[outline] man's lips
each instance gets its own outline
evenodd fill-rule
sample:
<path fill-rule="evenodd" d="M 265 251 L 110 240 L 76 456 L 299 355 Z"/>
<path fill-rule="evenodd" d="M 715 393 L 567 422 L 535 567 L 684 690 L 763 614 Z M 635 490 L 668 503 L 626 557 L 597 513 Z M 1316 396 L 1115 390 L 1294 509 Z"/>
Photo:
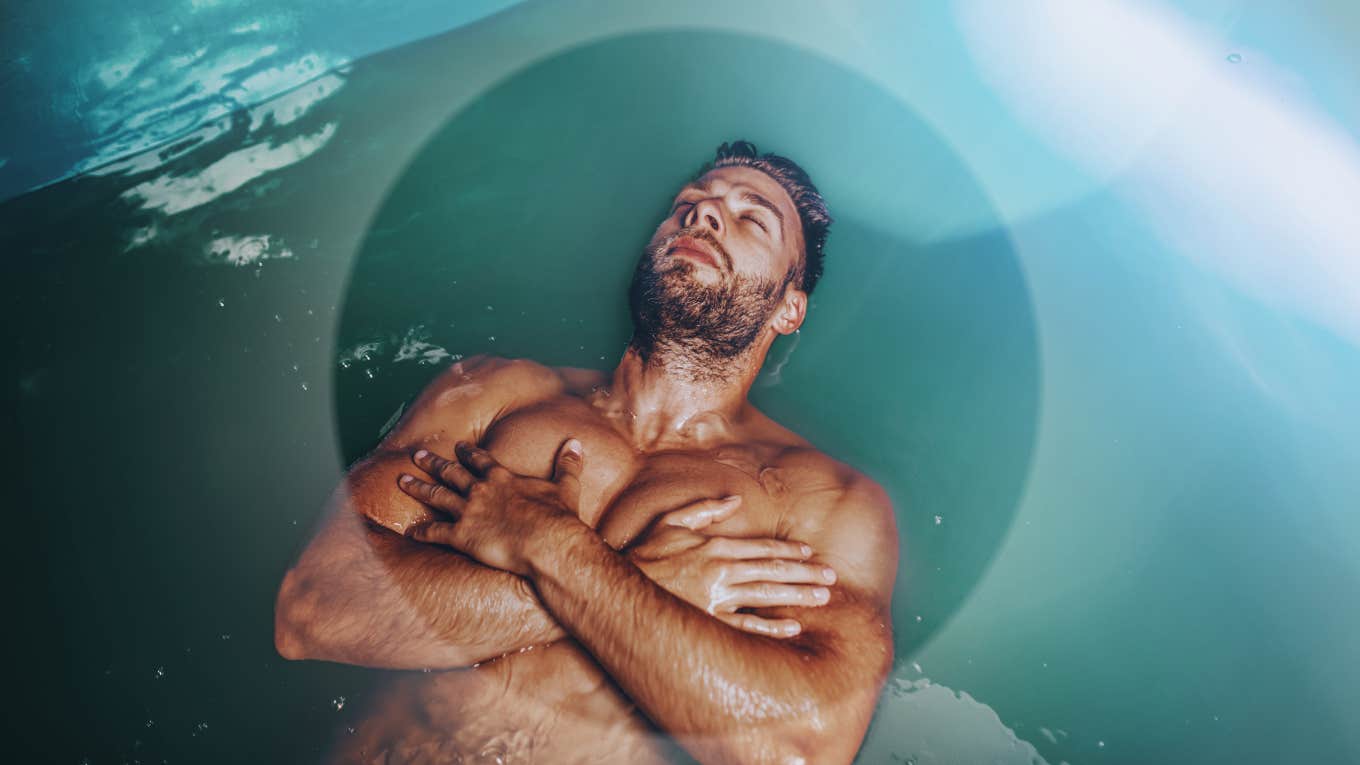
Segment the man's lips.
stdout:
<path fill-rule="evenodd" d="M 718 258 L 706 244 L 690 237 L 680 237 L 674 241 L 670 249 L 672 253 L 681 254 L 714 268 L 719 268 Z"/>

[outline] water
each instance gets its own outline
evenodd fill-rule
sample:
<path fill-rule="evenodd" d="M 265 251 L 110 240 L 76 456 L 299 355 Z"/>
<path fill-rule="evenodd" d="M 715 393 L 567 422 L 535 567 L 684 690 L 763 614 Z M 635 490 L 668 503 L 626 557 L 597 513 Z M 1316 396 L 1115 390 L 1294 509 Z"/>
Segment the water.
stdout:
<path fill-rule="evenodd" d="M 24 614 L 17 686 L 37 711 L 22 744 L 51 761 L 313 761 L 357 721 L 382 672 L 277 658 L 272 649 L 272 595 L 346 465 L 369 449 L 420 387 L 451 361 L 481 351 L 601 369 L 617 358 L 627 333 L 622 292 L 634 259 L 673 191 L 722 142 L 741 135 L 805 163 L 839 218 L 805 329 L 776 348 L 754 398 L 769 413 L 882 482 L 894 500 L 904 543 L 893 616 L 898 660 L 861 762 L 1117 762 L 1356 761 L 1356 697 L 1355 514 L 1360 354 L 1343 333 L 1272 305 L 1175 247 L 1120 185 L 1081 185 L 1042 152 L 991 152 L 1022 140 L 1003 124 L 941 115 L 985 116 L 986 95 L 937 16 L 907 32 L 929 64 L 875 80 L 833 57 L 754 35 L 690 29 L 620 32 L 543 57 L 509 43 L 552 28 L 554 10 L 526 10 L 374 56 L 329 74 L 321 91 L 288 94 L 287 121 L 276 103 L 223 117 L 210 138 L 158 162 L 68 180 L 0 204 L 0 250 L 5 253 L 6 392 L 21 445 L 4 478 L 16 518 L 7 556 L 22 576 L 14 612 Z"/>

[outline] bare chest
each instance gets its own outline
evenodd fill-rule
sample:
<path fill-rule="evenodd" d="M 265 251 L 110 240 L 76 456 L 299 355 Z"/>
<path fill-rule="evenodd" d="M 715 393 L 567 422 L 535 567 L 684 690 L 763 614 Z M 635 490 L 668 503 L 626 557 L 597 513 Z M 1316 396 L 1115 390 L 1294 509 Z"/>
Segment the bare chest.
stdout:
<path fill-rule="evenodd" d="M 713 448 L 680 449 L 646 452 L 635 449 L 618 428 L 580 399 L 566 396 L 516 411 L 496 421 L 483 436 L 482 443 L 500 463 L 518 473 L 546 478 L 551 474 L 554 457 L 565 440 L 575 437 L 583 444 L 584 456 L 579 514 L 583 521 L 597 530 L 610 546 L 620 550 L 638 539 L 660 515 L 703 499 L 740 495 L 744 501 L 734 516 L 711 528 L 709 532 L 732 536 L 784 537 L 785 518 L 791 499 L 787 477 L 776 461 L 781 449 L 761 444 L 726 444 Z"/>

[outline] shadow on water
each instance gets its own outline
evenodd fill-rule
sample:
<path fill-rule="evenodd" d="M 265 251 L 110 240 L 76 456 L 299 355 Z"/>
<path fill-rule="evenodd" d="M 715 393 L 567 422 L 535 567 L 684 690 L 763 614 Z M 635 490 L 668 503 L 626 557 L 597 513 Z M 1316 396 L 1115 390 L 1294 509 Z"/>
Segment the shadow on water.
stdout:
<path fill-rule="evenodd" d="M 745 137 L 804 164 L 838 216 L 828 243 L 826 272 L 800 336 L 775 346 L 770 359 L 782 361 L 777 381 L 767 374 L 754 389 L 755 402 L 775 418 L 881 482 L 893 498 L 904 544 L 894 608 L 898 660 L 907 659 L 949 618 L 978 580 L 1008 529 L 1028 470 L 1038 406 L 1037 347 L 1029 297 L 1007 235 L 962 162 L 911 110 L 871 83 L 818 57 L 764 40 L 705 32 L 668 32 L 611 39 L 541 61 L 498 84 L 449 120 L 415 156 L 380 208 L 356 259 L 339 324 L 342 363 L 336 367 L 336 418 L 346 460 L 362 456 L 407 400 L 451 358 L 478 353 L 530 358 L 556 365 L 611 369 L 627 340 L 626 286 L 638 253 L 678 189 L 723 140 Z M 918 204 L 997 224 L 957 240 L 927 240 L 934 221 L 916 222 Z M 885 219 L 866 221 L 841 200 L 872 198 Z M 424 363 L 385 366 L 377 358 L 395 354 Z"/>

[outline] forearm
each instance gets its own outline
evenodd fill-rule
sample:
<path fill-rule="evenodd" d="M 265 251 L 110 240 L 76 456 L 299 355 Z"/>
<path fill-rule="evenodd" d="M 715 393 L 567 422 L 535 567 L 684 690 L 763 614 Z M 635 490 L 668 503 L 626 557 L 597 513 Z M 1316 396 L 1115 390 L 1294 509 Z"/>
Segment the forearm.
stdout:
<path fill-rule="evenodd" d="M 551 642 L 565 635 L 521 577 L 484 566 L 446 548 L 423 545 L 371 526 L 348 506 L 334 507 L 330 521 L 284 578 L 276 605 L 276 646 L 289 659 L 319 659 L 379 668 L 406 669 L 446 669 L 466 666 L 529 646 Z"/>
<path fill-rule="evenodd" d="M 561 625 L 594 656 L 622 689 L 659 725 L 705 761 L 777 762 L 828 761 L 823 752 L 812 754 L 820 743 L 803 737 L 810 731 L 825 730 L 830 722 L 828 703 L 833 691 L 820 659 L 809 646 L 740 632 L 690 606 L 657 585 L 580 523 L 554 523 L 530 553 L 531 578 L 543 603 Z"/>

